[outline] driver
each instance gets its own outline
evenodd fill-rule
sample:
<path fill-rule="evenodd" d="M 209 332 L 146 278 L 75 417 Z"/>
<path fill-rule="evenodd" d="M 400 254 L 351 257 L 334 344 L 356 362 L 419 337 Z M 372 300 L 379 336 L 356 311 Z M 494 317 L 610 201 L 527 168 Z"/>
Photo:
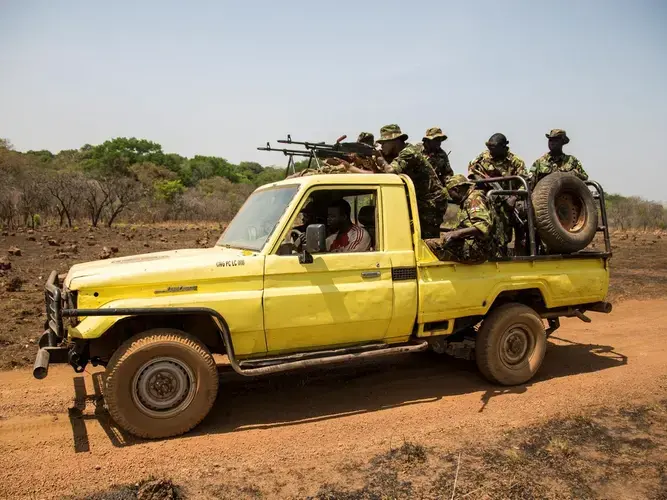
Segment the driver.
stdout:
<path fill-rule="evenodd" d="M 310 201 L 307 205 L 305 205 L 301 211 L 302 219 L 302 224 L 293 228 L 297 230 L 302 233 L 305 233 L 307 227 L 312 224 L 321 223 L 325 222 L 318 217 L 317 210 L 314 202 Z"/>
<path fill-rule="evenodd" d="M 292 242 L 296 251 L 300 251 L 305 244 L 306 238 L 306 230 L 309 225 L 320 223 L 326 223 L 326 219 L 318 213 L 318 209 L 314 201 L 311 201 L 301 209 L 302 224 L 293 227 L 293 231 L 296 231 L 297 233 Z"/>
<path fill-rule="evenodd" d="M 371 243 L 371 239 L 369 233 L 362 227 L 352 223 L 350 216 L 351 214 L 351 208 L 348 202 L 342 199 L 340 199 L 328 205 L 327 226 L 333 232 L 326 240 L 326 247 L 328 252 L 338 253 L 357 252 L 362 252 L 369 251 Z"/>

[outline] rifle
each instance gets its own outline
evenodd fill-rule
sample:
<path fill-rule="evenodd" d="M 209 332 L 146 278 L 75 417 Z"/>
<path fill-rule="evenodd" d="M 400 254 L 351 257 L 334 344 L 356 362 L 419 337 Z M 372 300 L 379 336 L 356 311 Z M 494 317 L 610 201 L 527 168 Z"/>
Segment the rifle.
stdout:
<path fill-rule="evenodd" d="M 286 140 L 278 140 L 277 142 L 281 144 L 287 144 L 299 146 L 303 146 L 304 149 L 273 148 L 268 141 L 265 147 L 259 147 L 258 150 L 280 152 L 289 157 L 288 164 L 286 171 L 286 177 L 290 175 L 290 168 L 295 174 L 294 163 L 294 156 L 309 158 L 308 169 L 311 165 L 314 158 L 318 168 L 321 167 L 319 159 L 335 158 L 347 161 L 353 161 L 355 156 L 361 158 L 370 158 L 376 155 L 377 151 L 371 146 L 365 144 L 354 142 L 343 142 L 347 135 L 340 136 L 334 144 L 328 144 L 324 142 L 307 142 L 293 141 L 289 133 Z"/>

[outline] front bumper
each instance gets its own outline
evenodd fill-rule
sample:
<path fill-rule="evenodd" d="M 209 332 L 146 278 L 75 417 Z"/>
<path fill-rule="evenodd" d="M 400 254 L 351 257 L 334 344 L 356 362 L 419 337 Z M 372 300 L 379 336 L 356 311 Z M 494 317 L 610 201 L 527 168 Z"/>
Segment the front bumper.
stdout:
<path fill-rule="evenodd" d="M 39 341 L 39 349 L 36 356 L 33 371 L 33 376 L 38 379 L 42 379 L 46 377 L 48 373 L 48 368 L 50 363 L 66 363 L 70 362 L 70 351 L 73 349 L 68 345 L 63 324 L 62 308 L 64 303 L 63 294 L 56 271 L 52 271 L 45 285 L 45 302 L 46 316 L 45 329 Z"/>

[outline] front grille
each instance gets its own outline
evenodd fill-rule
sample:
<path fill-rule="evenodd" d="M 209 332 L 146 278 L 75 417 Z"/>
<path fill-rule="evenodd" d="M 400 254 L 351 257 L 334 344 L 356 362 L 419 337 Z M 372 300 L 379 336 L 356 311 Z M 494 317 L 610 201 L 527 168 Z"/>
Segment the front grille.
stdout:
<path fill-rule="evenodd" d="M 59 284 L 57 272 L 53 271 L 49 277 L 45 286 L 45 304 L 48 329 L 49 328 L 57 338 L 63 338 L 62 307 L 62 292 Z"/>
<path fill-rule="evenodd" d="M 72 310 L 77 309 L 77 291 L 69 291 L 63 284 L 63 293 L 64 297 L 63 302 L 65 308 Z M 73 327 L 79 324 L 79 317 L 69 317 L 67 321 L 68 325 Z"/>
<path fill-rule="evenodd" d="M 392 281 L 412 280 L 416 280 L 417 275 L 415 267 L 398 267 L 392 269 Z"/>

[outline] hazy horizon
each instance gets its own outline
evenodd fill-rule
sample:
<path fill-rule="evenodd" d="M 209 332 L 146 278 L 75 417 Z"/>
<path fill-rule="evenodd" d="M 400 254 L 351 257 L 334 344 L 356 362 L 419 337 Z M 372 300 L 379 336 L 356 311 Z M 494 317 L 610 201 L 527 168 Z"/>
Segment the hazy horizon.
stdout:
<path fill-rule="evenodd" d="M 667 201 L 659 181 L 666 180 L 662 147 L 667 130 L 667 2 L 649 1 L 534 2 L 519 0 L 499 4 L 487 1 L 462 3 L 436 2 L 407 7 L 399 2 L 297 2 L 241 4 L 222 2 L 199 2 L 188 5 L 171 2 L 116 2 L 111 6 L 66 0 L 56 4 L 45 1 L 3 2 L 0 8 L 0 44 L 3 73 L 0 81 L 0 137 L 8 138 L 18 150 L 71 149 L 121 136 L 145 138 L 160 143 L 166 152 L 222 156 L 233 162 L 257 161 L 265 165 L 285 165 L 283 155 L 258 152 L 255 148 L 290 134 L 297 140 L 333 140 L 344 133 L 353 140 L 360 131 L 371 131 L 377 136 L 382 125 L 397 122 L 415 143 L 429 126 L 440 126 L 450 137 L 444 144 L 456 172 L 464 172 L 468 162 L 484 149 L 484 140 L 497 131 L 508 135 L 511 149 L 529 165 L 547 149 L 544 134 L 551 128 L 565 128 L 571 140 L 565 151 L 579 157 L 588 173 L 609 191 Z"/>

